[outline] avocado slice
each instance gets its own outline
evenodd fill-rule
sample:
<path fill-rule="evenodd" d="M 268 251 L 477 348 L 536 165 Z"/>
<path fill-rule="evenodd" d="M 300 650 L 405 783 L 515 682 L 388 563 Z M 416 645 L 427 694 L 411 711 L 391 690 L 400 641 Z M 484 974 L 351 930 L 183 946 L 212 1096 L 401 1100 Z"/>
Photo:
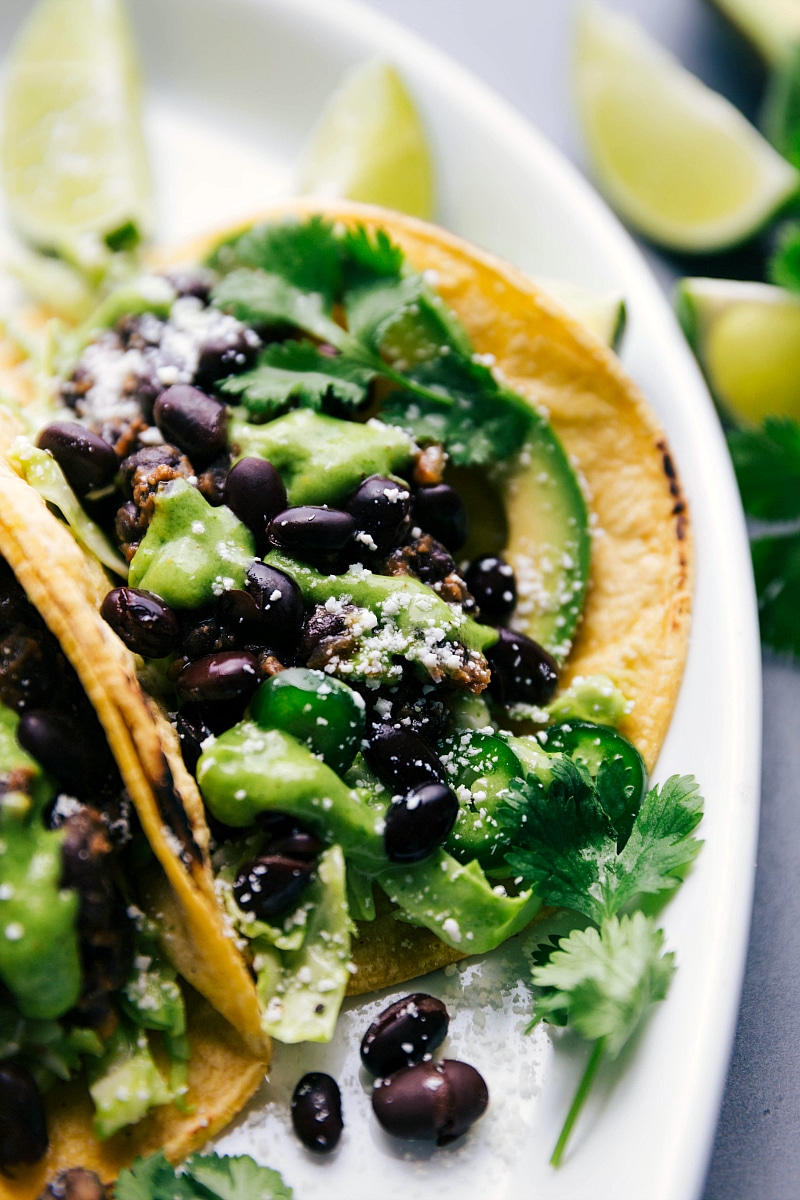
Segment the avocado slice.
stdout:
<path fill-rule="evenodd" d="M 576 476 L 558 439 L 550 427 L 543 421 L 536 425 L 529 440 L 502 486 L 508 525 L 508 533 L 504 555 L 515 570 L 519 597 L 516 614 L 515 626 L 546 648 L 560 664 L 567 657 L 584 604 L 590 565 L 590 538 L 587 506 Z"/>

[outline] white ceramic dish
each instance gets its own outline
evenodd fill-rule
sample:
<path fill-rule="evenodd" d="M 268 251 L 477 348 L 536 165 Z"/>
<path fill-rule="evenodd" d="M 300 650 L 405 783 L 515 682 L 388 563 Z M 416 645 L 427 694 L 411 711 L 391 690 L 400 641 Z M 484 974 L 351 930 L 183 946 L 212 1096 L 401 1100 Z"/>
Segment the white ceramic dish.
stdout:
<path fill-rule="evenodd" d="M 489 1114 L 459 1146 L 434 1152 L 391 1142 L 375 1124 L 356 1055 L 361 1034 L 385 998 L 347 1010 L 334 1046 L 278 1050 L 271 1084 L 218 1145 L 229 1153 L 246 1151 L 280 1169 L 299 1197 L 463 1200 L 534 1196 L 541 1200 L 690 1200 L 701 1191 L 732 1039 L 748 931 L 756 843 L 760 732 L 760 661 L 747 546 L 739 502 L 720 431 L 704 386 L 657 286 L 629 238 L 583 181 L 525 122 L 475 80 L 413 36 L 351 0 L 131 0 L 150 84 L 150 120 L 165 240 L 241 218 L 290 189 L 291 162 L 326 97 L 346 68 L 377 52 L 399 65 L 422 107 L 431 132 L 440 175 L 441 223 L 531 271 L 625 293 L 630 317 L 623 358 L 661 415 L 690 501 L 697 542 L 698 574 L 692 646 L 678 708 L 656 772 L 658 781 L 675 772 L 697 774 L 707 800 L 703 850 L 695 870 L 663 917 L 669 944 L 677 952 L 679 970 L 667 1002 L 658 1006 L 619 1064 L 602 1072 L 560 1172 L 548 1168 L 548 1158 L 585 1060 L 585 1047 L 566 1038 L 554 1046 L 544 1029 L 524 1037 L 530 1002 L 523 980 L 533 939 L 520 939 L 482 964 L 448 969 L 420 985 L 445 997 L 454 1016 L 447 1054 L 472 1062 L 485 1074 L 493 1097 Z M 313 1159 L 295 1141 L 288 1122 L 288 1097 L 302 1070 L 329 1069 L 343 1086 L 346 1130 L 338 1152 L 328 1160 Z M 29 5 L 23 0 L 5 0 L 0 18 L 1 46 Z"/>

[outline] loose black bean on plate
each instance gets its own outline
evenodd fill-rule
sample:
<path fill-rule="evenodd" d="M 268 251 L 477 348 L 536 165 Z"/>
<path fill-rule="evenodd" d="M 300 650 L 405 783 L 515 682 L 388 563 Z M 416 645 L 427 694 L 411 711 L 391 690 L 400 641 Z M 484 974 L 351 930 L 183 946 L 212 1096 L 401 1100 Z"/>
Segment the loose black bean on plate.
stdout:
<path fill-rule="evenodd" d="M 112 446 L 98 435 L 80 424 L 72 422 L 54 422 L 43 429 L 38 436 L 37 443 L 39 447 L 50 452 L 58 463 L 72 489 L 80 495 L 104 487 L 112 482 L 118 470 L 118 458 Z"/>
<path fill-rule="evenodd" d="M 176 691 L 181 700 L 202 703 L 216 703 L 249 698 L 259 683 L 259 661 L 256 655 L 248 651 L 231 650 L 208 655 L 186 665 L 176 679 Z"/>
<path fill-rule="evenodd" d="M 365 755 L 370 765 L 383 782 L 397 792 L 404 792 L 423 783 L 434 781 L 444 784 L 446 780 L 446 772 L 442 762 L 420 734 L 408 726 L 399 726 L 384 722 L 378 722 L 371 725 L 367 734 L 369 742 Z"/>
<path fill-rule="evenodd" d="M 410 510 L 411 496 L 409 488 L 403 483 L 376 474 L 364 481 L 345 503 L 345 508 L 355 519 L 357 526 L 357 535 L 369 551 L 385 552 L 396 543 Z"/>
<path fill-rule="evenodd" d="M 413 1140 L 434 1140 L 441 1146 L 453 1141 L 464 1134 L 485 1112 L 489 1102 L 488 1090 L 482 1076 L 470 1065 L 454 1060 L 445 1060 L 439 1063 L 423 1062 L 402 1069 L 387 1078 L 377 1081 L 372 1098 L 373 1111 L 383 1128 L 393 1136 Z"/>
<path fill-rule="evenodd" d="M 101 606 L 101 614 L 130 650 L 144 657 L 161 658 L 175 650 L 180 633 L 177 615 L 159 596 L 145 590 L 128 587 L 119 587 L 107 592 Z"/>
<path fill-rule="evenodd" d="M 175 384 L 161 393 L 154 405 L 154 418 L 157 426 L 166 440 L 179 448 L 189 459 L 196 470 L 206 466 L 227 448 L 227 431 L 228 409 L 220 401 L 187 384 Z"/>
<path fill-rule="evenodd" d="M 549 703 L 555 692 L 558 681 L 558 666 L 554 658 L 539 644 L 523 634 L 507 629 L 499 629 L 499 641 L 485 653 L 491 672 L 489 690 L 494 697 L 506 705 L 521 702 L 540 706 Z"/>
<path fill-rule="evenodd" d="M 404 796 L 393 800 L 387 813 L 384 834 L 384 848 L 390 861 L 396 863 L 414 863 L 428 857 L 447 837 L 454 825 L 459 811 L 458 801 L 453 791 L 443 783 L 429 782 L 414 788 Z"/>
<path fill-rule="evenodd" d="M 177 713 L 176 726 L 184 762 L 188 770 L 194 774 L 205 741 L 212 736 L 212 730 L 206 722 L 203 712 L 197 705 L 187 704 Z"/>
<path fill-rule="evenodd" d="M 465 574 L 465 581 L 480 610 L 481 620 L 487 624 L 499 623 L 505 620 L 513 613 L 517 600 L 517 588 L 513 567 L 502 558 L 496 555 L 484 555 L 471 563 Z"/>
<path fill-rule="evenodd" d="M 22 1164 L 33 1165 L 45 1155 L 49 1144 L 44 1105 L 41 1094 L 31 1073 L 21 1064 L 6 1060 L 0 1063 L 0 1171 Z"/>
<path fill-rule="evenodd" d="M 265 547 L 267 542 L 266 530 L 269 523 L 277 514 L 285 510 L 287 503 L 286 489 L 276 468 L 267 460 L 256 457 L 244 457 L 234 464 L 227 476 L 223 489 L 223 501 L 251 531 L 256 539 L 258 548 Z"/>
<path fill-rule="evenodd" d="M 422 993 L 415 993 L 395 1002 L 382 1011 L 368 1029 L 362 1040 L 360 1050 L 361 1060 L 366 1069 L 376 1076 L 384 1077 L 427 1057 L 441 1044 L 447 1033 L 450 1019 L 445 1005 L 435 997 Z"/>
<path fill-rule="evenodd" d="M 441 542 L 452 552 L 456 552 L 465 544 L 468 529 L 466 509 L 460 496 L 451 486 L 443 484 L 419 487 L 414 494 L 412 504 L 412 519 L 415 524 Z"/>
<path fill-rule="evenodd" d="M 323 1072 L 310 1072 L 302 1077 L 294 1091 L 291 1103 L 291 1116 L 295 1133 L 306 1148 L 318 1153 L 328 1153 L 337 1146 L 343 1127 L 340 1092 L 336 1081 Z"/>
<path fill-rule="evenodd" d="M 267 528 L 269 541 L 273 546 L 303 554 L 317 554 L 340 550 L 350 543 L 356 531 L 356 520 L 348 513 L 325 506 L 298 506 L 286 509 L 271 520 Z"/>
<path fill-rule="evenodd" d="M 262 855 L 243 866 L 234 883 L 233 892 L 237 903 L 242 910 L 254 913 L 257 918 L 268 923 L 287 914 L 296 908 L 304 891 L 310 882 L 314 867 L 314 859 L 291 858 L 281 854 L 271 853 Z"/>

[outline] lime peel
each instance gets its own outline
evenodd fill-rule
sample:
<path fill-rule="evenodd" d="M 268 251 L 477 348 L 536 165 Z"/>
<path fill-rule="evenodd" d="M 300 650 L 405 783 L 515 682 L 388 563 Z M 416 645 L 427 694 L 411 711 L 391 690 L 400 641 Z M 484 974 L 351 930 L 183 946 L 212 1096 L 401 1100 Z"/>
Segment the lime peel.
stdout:
<path fill-rule="evenodd" d="M 577 101 L 588 148 L 600 184 L 622 216 L 652 240 L 676 250 L 696 252 L 720 250 L 744 240 L 764 225 L 800 189 L 800 176 L 725 98 L 707 88 L 645 34 L 637 24 L 593 4 L 586 4 L 579 14 L 576 45 Z"/>
<path fill-rule="evenodd" d="M 700 362 L 712 391 L 726 415 L 740 422 L 760 423 L 766 415 L 789 416 L 800 420 L 800 296 L 769 284 L 688 277 L 680 281 L 676 293 L 676 306 L 679 320 Z"/>
<path fill-rule="evenodd" d="M 10 219 L 20 233 L 36 246 L 57 250 L 72 261 L 97 258 L 98 243 L 118 229 L 133 225 L 141 237 L 151 224 L 151 186 L 141 118 L 139 74 L 123 0 L 41 0 L 23 27 L 12 50 L 4 96 L 0 165 Z"/>
<path fill-rule="evenodd" d="M 400 76 L 392 66 L 379 60 L 371 60 L 359 66 L 346 76 L 325 107 L 302 154 L 297 173 L 299 192 L 327 199 L 343 198 L 375 204 L 429 220 L 434 210 L 434 176 L 432 156 L 424 126 L 413 100 Z"/>

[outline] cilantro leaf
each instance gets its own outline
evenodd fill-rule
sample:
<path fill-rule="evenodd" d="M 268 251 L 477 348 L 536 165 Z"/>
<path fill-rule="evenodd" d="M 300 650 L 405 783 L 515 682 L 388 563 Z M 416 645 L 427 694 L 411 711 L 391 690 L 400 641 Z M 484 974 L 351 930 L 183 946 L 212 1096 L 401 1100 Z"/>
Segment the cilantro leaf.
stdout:
<path fill-rule="evenodd" d="M 268 273 L 260 269 L 239 268 L 224 277 L 212 290 L 212 300 L 219 307 L 250 326 L 271 328 L 294 327 L 338 346 L 347 337 L 341 327 L 328 315 L 330 308 L 326 297 L 321 292 L 306 292 L 278 274 Z"/>
<path fill-rule="evenodd" d="M 252 371 L 230 377 L 218 387 L 224 394 L 238 397 L 253 420 L 268 420 L 294 405 L 319 410 L 326 407 L 326 401 L 335 400 L 347 408 L 355 408 L 367 399 L 369 384 L 376 373 L 343 355 L 332 357 L 323 353 L 309 341 L 287 341 L 274 343 L 261 353 L 256 367 Z"/>
<path fill-rule="evenodd" d="M 609 1056 L 616 1057 L 635 1029 L 649 1004 L 666 996 L 674 970 L 674 955 L 663 951 L 663 931 L 656 927 L 653 919 L 638 911 L 629 916 L 606 918 L 598 929 L 575 930 L 552 950 L 546 963 L 534 967 L 531 977 L 535 986 L 546 989 L 536 1002 L 534 1019 L 562 1022 L 566 1019 L 581 1035 L 590 1040 L 604 1039 L 604 1047 Z"/>
<path fill-rule="evenodd" d="M 213 1200 L 292 1200 L 293 1192 L 277 1171 L 258 1165 L 249 1155 L 223 1156 L 212 1154 L 204 1155 L 194 1154 L 185 1162 L 183 1169 L 189 1177 L 204 1189 L 199 1195 L 213 1197 Z"/>
<path fill-rule="evenodd" d="M 751 547 L 759 609 L 762 641 L 775 650 L 788 652 L 796 657 L 800 657 L 800 625 L 797 620 L 798 600 L 800 593 L 800 533 L 793 532 L 788 534 L 758 538 L 751 543 Z"/>
<path fill-rule="evenodd" d="M 340 242 L 331 224 L 317 215 L 305 221 L 289 221 L 277 223 L 260 223 L 218 245 L 209 257 L 208 265 L 225 275 L 239 268 L 255 269 L 278 277 L 298 291 L 319 294 L 323 311 L 330 312 L 342 282 Z"/>
<path fill-rule="evenodd" d="M 501 809 L 498 815 L 502 825 L 510 822 L 511 815 L 518 832 L 515 848 L 505 856 L 508 867 L 528 885 L 532 885 L 544 903 L 571 909 L 599 922 L 605 910 L 598 896 L 601 882 L 606 876 L 608 863 L 616 856 L 616 834 L 598 798 L 588 772 L 568 758 L 554 759 L 552 765 L 552 782 L 546 788 L 532 775 L 523 784 L 514 786 L 506 803 L 510 818 Z"/>
<path fill-rule="evenodd" d="M 115 1186 L 115 1200 L 292 1200 L 293 1192 L 283 1181 L 279 1173 L 259 1165 L 248 1155 L 232 1157 L 214 1154 L 193 1154 L 177 1171 L 168 1161 L 162 1150 L 144 1159 L 137 1159 L 130 1169 L 121 1172 Z"/>
<path fill-rule="evenodd" d="M 344 288 L 348 291 L 382 280 L 399 279 L 403 272 L 405 257 L 400 247 L 393 243 L 384 229 L 377 229 L 372 236 L 362 225 L 346 228 L 340 243 L 341 258 Z"/>
<path fill-rule="evenodd" d="M 697 782 L 692 776 L 671 776 L 660 789 L 656 786 L 647 793 L 633 823 L 630 836 L 624 848 L 611 865 L 612 877 L 609 881 L 611 911 L 617 911 L 640 895 L 654 895 L 675 889 L 681 881 L 684 872 L 697 855 L 703 843 L 692 835 L 702 817 L 703 801 Z"/>
<path fill-rule="evenodd" d="M 742 429 L 731 432 L 727 438 L 745 510 L 751 516 L 770 521 L 790 520 L 800 517 L 800 426 L 793 418 L 766 418 L 761 429 Z"/>
<path fill-rule="evenodd" d="M 146 1158 L 135 1160 L 130 1169 L 125 1169 L 120 1174 L 114 1188 L 115 1200 L 197 1200 L 199 1196 L 206 1200 L 205 1196 L 194 1189 L 189 1178 L 178 1176 L 162 1150 Z"/>
<path fill-rule="evenodd" d="M 505 856 L 508 866 L 548 904 L 569 908 L 599 924 L 642 894 L 658 894 L 676 888 L 682 871 L 694 860 L 701 843 L 691 835 L 702 816 L 702 800 L 693 777 L 672 777 L 660 788 L 653 788 L 646 796 L 633 821 L 629 837 L 622 851 L 617 854 L 617 832 L 589 774 L 567 758 L 552 760 L 553 779 L 548 788 L 532 777 L 513 788 L 507 801 L 508 817 L 500 810 L 500 823 L 513 823 L 517 832 L 514 849 Z M 609 779 L 603 785 L 607 806 L 609 802 Z"/>
<path fill-rule="evenodd" d="M 776 247 L 768 263 L 767 272 L 772 283 L 792 291 L 800 291 L 800 222 L 794 221 L 784 224 L 776 241 Z"/>
<path fill-rule="evenodd" d="M 569 1137 L 589 1092 L 602 1056 L 616 1057 L 634 1032 L 651 1003 L 665 998 L 675 969 L 673 953 L 663 951 L 663 932 L 655 927 L 653 919 L 638 911 L 630 916 L 610 917 L 602 922 L 600 929 L 575 930 L 547 952 L 546 962 L 536 962 L 532 971 L 533 985 L 542 990 L 535 1004 L 534 1024 L 541 1020 L 560 1025 L 569 1023 L 584 1037 L 595 1043 L 550 1160 L 552 1166 L 559 1166 Z"/>

